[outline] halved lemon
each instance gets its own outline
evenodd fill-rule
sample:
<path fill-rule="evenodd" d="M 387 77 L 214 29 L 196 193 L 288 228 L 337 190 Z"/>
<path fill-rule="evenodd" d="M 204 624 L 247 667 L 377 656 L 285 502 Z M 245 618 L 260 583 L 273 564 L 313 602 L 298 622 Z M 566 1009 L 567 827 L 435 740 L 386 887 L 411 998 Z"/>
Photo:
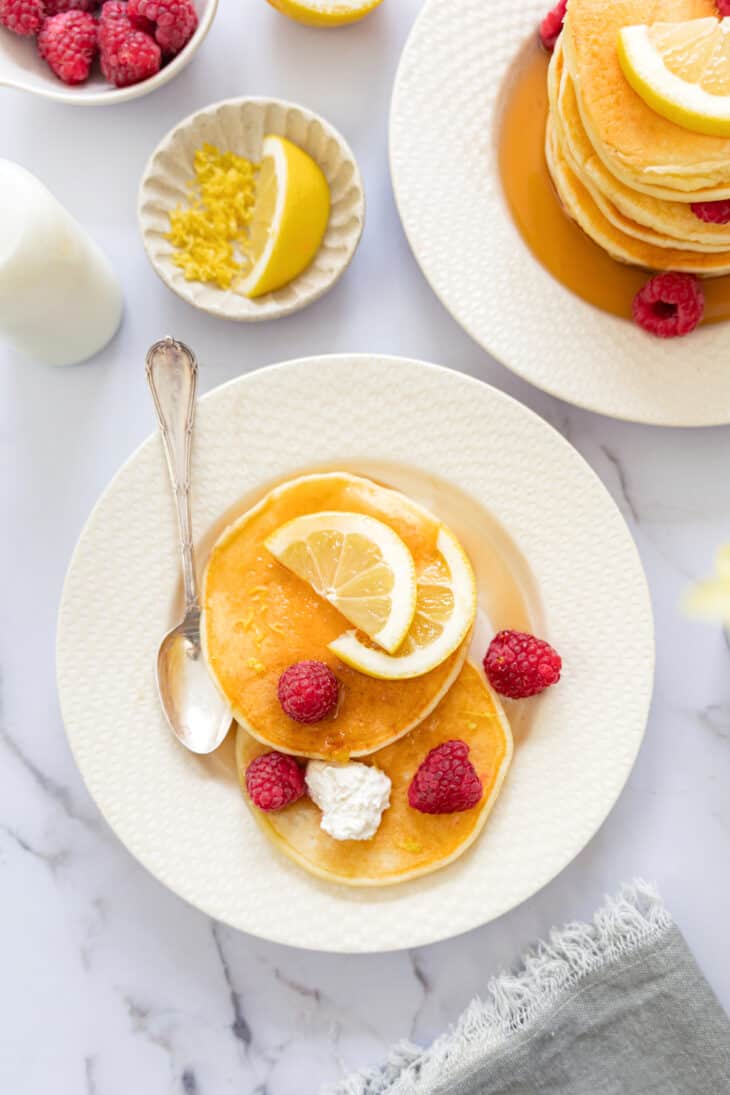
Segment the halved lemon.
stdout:
<path fill-rule="evenodd" d="M 725 137 L 730 136 L 730 18 L 709 17 L 678 23 L 662 23 L 624 27 L 619 32 L 617 45 L 619 62 L 627 80 L 651 109 L 671 121 L 689 130 L 707 135 Z"/>
<path fill-rule="evenodd" d="M 338 26 L 355 22 L 363 18 L 382 3 L 382 0 L 269 0 L 270 5 L 290 18 L 305 25 L 316 26 Z"/>
<path fill-rule="evenodd" d="M 402 539 L 385 523 L 363 514 L 344 512 L 320 512 L 295 518 L 277 529 L 264 543 L 277 560 L 305 581 L 348 620 L 387 651 L 395 651 L 403 641 L 411 626 L 416 608 L 416 578 L 413 557 Z"/>
<path fill-rule="evenodd" d="M 256 181 L 256 198 L 249 227 L 249 243 L 248 254 L 252 264 L 250 271 L 237 285 L 237 291 L 251 299 L 283 287 L 304 271 L 314 258 L 321 244 L 328 224 L 330 209 L 330 192 L 325 176 L 316 162 L 299 147 L 283 137 L 270 135 L 264 139 L 261 162 Z"/>
<path fill-rule="evenodd" d="M 423 675 L 441 664 L 463 641 L 473 625 L 476 613 L 476 583 L 471 564 L 455 536 L 442 525 L 438 533 L 437 548 L 441 558 L 427 567 L 417 578 L 417 600 L 413 621 L 401 646 L 395 654 L 387 654 L 367 644 L 354 632 L 348 632 L 329 644 L 329 649 L 346 664 L 368 676 L 390 680 L 407 679 Z"/>

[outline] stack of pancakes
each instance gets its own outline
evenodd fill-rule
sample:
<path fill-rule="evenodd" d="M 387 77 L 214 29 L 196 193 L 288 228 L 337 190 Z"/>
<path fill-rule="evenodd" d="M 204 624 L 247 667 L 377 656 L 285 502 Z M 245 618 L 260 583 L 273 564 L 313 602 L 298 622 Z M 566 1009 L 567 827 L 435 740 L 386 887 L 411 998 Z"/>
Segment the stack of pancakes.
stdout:
<path fill-rule="evenodd" d="M 656 270 L 674 270 L 712 277 L 730 272 L 730 225 L 706 223 L 693 213 L 691 203 L 730 199 L 730 140 L 688 131 L 655 113 L 629 85 L 620 67 L 617 51 L 618 32 L 623 26 L 680 21 L 717 15 L 713 0 L 569 0 L 567 18 L 549 67 L 549 112 L 546 136 L 546 157 L 553 181 L 566 211 L 596 243 L 619 261 Z"/>
<path fill-rule="evenodd" d="M 458 858 L 477 839 L 497 798 L 512 757 L 512 735 L 500 702 L 489 686 L 481 668 L 468 662 L 469 636 L 437 666 L 412 679 L 378 679 L 341 663 L 329 647 L 348 625 L 341 613 L 265 549 L 267 538 L 279 527 L 302 515 L 329 511 L 365 514 L 384 523 L 400 536 L 414 558 L 420 596 L 429 597 L 430 579 L 438 553 L 440 521 L 408 497 L 365 478 L 342 472 L 321 472 L 290 479 L 275 488 L 223 532 L 211 551 L 204 579 L 202 636 L 207 665 L 230 705 L 238 725 L 236 744 L 237 771 L 246 798 L 246 769 L 256 756 L 274 750 L 302 758 L 344 763 L 356 757 L 382 770 L 391 781 L 391 802 L 373 839 L 366 841 L 337 841 L 322 829 L 320 809 L 307 796 L 281 810 L 266 814 L 251 805 L 256 820 L 278 849 L 314 875 L 355 887 L 398 883 L 433 872 Z M 453 738 L 465 742 L 483 787 L 482 799 L 471 809 L 451 814 L 430 815 L 409 807 L 408 787 L 429 751 Z M 295 723 L 283 710 L 278 697 L 278 681 L 286 667 L 308 658 L 327 663 L 339 679 L 340 693 L 337 710 L 316 724 Z"/>

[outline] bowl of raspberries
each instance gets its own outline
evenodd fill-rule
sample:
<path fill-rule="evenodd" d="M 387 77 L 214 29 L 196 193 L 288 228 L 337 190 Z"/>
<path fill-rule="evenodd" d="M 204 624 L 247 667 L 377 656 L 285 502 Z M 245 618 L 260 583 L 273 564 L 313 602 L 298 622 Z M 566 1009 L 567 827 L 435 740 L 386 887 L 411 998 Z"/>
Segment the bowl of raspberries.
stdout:
<path fill-rule="evenodd" d="M 0 83 L 63 101 L 84 105 L 102 105 L 140 96 L 168 81 L 186 65 L 209 30 L 218 0 L 0 0 Z"/>

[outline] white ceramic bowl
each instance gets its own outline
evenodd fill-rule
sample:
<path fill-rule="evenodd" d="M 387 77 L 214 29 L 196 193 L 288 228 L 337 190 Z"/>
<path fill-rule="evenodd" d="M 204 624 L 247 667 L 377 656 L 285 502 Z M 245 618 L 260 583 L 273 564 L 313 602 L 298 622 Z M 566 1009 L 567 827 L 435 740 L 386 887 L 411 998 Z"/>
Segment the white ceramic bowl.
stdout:
<path fill-rule="evenodd" d="M 215 316 L 238 321 L 252 321 L 272 319 L 295 312 L 322 296 L 337 281 L 349 264 L 358 245 L 364 225 L 365 201 L 361 175 L 353 154 L 343 137 L 327 121 L 303 107 L 279 100 L 248 98 L 219 102 L 185 119 L 161 141 L 146 167 L 140 187 L 138 217 L 145 250 L 153 268 L 166 285 L 185 301 Z M 193 157 L 196 149 L 206 141 L 256 162 L 260 159 L 263 140 L 268 133 L 286 137 L 309 154 L 323 170 L 331 191 L 330 218 L 322 244 L 311 265 L 284 288 L 251 301 L 232 290 L 222 290 L 213 285 L 185 280 L 183 273 L 172 261 L 172 247 L 167 238 L 170 209 L 189 200 L 188 185 L 193 178 Z"/>
<path fill-rule="evenodd" d="M 18 36 L 0 26 L 0 86 L 12 87 L 61 102 L 75 105 L 94 106 L 112 105 L 145 95 L 171 80 L 187 65 L 202 43 L 210 28 L 218 6 L 218 0 L 195 0 L 199 23 L 194 35 L 182 51 L 154 77 L 126 88 L 115 88 L 107 82 L 95 65 L 95 72 L 86 83 L 71 87 L 59 80 L 40 56 L 34 39 Z"/>

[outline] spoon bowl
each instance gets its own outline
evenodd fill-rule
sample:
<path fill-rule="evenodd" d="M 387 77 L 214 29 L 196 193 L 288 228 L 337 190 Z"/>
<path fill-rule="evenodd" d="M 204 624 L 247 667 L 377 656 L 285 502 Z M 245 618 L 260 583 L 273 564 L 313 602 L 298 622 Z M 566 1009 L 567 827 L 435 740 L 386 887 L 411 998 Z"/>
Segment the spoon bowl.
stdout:
<path fill-rule="evenodd" d="M 159 649 L 157 663 L 157 675 L 159 696 L 168 724 L 179 741 L 194 753 L 207 754 L 214 751 L 225 738 L 231 723 L 231 713 L 227 703 L 219 692 L 209 674 L 202 652 L 200 638 L 200 611 L 193 609 L 184 620 L 164 637 Z"/>

